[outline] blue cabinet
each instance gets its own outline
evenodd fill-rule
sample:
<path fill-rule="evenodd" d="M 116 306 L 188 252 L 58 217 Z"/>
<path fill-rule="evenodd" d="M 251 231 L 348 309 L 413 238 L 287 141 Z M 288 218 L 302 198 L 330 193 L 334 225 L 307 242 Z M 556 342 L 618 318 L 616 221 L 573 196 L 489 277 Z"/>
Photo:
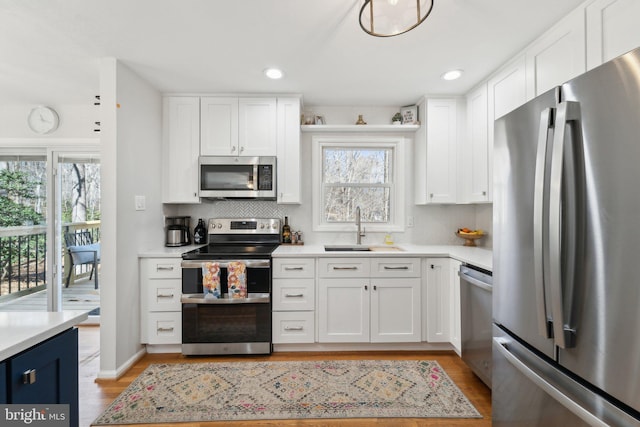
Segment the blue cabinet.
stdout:
<path fill-rule="evenodd" d="M 0 363 L 0 378 L 5 377 L 6 392 L 4 401 L 13 404 L 70 404 L 70 426 L 77 426 L 79 422 L 78 413 L 78 333 L 76 328 L 72 328 L 53 337 Z M 2 402 L 2 389 L 0 385 L 0 402 Z"/>
<path fill-rule="evenodd" d="M 0 404 L 8 404 L 7 387 L 6 362 L 0 362 Z"/>

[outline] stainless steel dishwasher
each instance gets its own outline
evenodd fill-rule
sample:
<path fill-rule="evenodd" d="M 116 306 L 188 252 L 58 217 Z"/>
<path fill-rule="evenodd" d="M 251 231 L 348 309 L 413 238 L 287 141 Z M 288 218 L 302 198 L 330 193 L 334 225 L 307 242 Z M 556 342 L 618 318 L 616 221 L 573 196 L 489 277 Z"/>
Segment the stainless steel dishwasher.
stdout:
<path fill-rule="evenodd" d="M 492 359 L 492 272 L 471 265 L 463 264 L 460 268 L 459 274 L 460 279 L 461 315 L 461 349 L 462 359 L 487 386 L 491 389 Z"/>

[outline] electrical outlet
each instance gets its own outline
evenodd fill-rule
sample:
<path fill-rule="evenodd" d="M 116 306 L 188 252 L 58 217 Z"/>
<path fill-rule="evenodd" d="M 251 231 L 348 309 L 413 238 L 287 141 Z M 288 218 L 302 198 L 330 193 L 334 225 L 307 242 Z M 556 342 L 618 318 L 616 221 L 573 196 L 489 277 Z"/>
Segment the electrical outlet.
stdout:
<path fill-rule="evenodd" d="M 142 211 L 146 209 L 146 200 L 145 196 L 135 196 L 135 210 L 138 211 Z"/>
<path fill-rule="evenodd" d="M 412 216 L 408 216 L 407 219 L 407 227 L 412 228 L 410 227 L 414 227 L 414 217 Z"/>

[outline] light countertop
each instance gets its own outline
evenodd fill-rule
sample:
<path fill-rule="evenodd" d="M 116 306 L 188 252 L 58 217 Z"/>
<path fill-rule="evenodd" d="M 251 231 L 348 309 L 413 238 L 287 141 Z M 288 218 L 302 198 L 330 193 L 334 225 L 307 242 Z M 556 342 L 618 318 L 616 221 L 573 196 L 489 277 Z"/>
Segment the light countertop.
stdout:
<path fill-rule="evenodd" d="M 74 311 L 52 312 L 38 311 L 40 312 L 0 312 L 0 361 L 5 360 L 50 338 L 69 329 L 87 319 L 88 315 L 86 311 Z"/>
<path fill-rule="evenodd" d="M 432 245 L 398 244 L 390 245 L 401 249 L 401 251 L 393 250 L 389 250 L 385 251 L 383 245 L 379 245 L 381 250 L 368 251 L 338 252 L 328 252 L 324 250 L 324 245 L 318 244 L 306 244 L 302 245 L 280 245 L 272 255 L 274 257 L 413 257 L 448 257 L 456 259 L 462 262 L 468 263 L 487 270 L 492 270 L 492 251 L 488 249 L 477 247 L 467 247 L 460 245 Z"/>
<path fill-rule="evenodd" d="M 138 255 L 139 258 L 180 258 L 183 253 L 196 249 L 200 247 L 205 246 L 200 244 L 196 245 L 193 244 L 191 245 L 175 247 L 158 247 L 144 250 L 139 252 Z"/>

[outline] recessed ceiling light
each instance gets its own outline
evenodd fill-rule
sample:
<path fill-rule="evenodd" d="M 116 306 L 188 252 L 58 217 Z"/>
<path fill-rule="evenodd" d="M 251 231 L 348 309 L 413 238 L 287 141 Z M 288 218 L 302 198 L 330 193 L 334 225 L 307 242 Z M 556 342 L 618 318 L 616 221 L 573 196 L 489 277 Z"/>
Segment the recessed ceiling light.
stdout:
<path fill-rule="evenodd" d="M 264 70 L 264 73 L 268 78 L 273 79 L 279 79 L 283 77 L 283 73 L 280 69 L 274 68 L 268 68 Z"/>
<path fill-rule="evenodd" d="M 457 79 L 462 76 L 463 71 L 458 69 L 456 70 L 452 70 L 447 72 L 442 75 L 442 79 L 447 80 L 453 80 Z"/>

